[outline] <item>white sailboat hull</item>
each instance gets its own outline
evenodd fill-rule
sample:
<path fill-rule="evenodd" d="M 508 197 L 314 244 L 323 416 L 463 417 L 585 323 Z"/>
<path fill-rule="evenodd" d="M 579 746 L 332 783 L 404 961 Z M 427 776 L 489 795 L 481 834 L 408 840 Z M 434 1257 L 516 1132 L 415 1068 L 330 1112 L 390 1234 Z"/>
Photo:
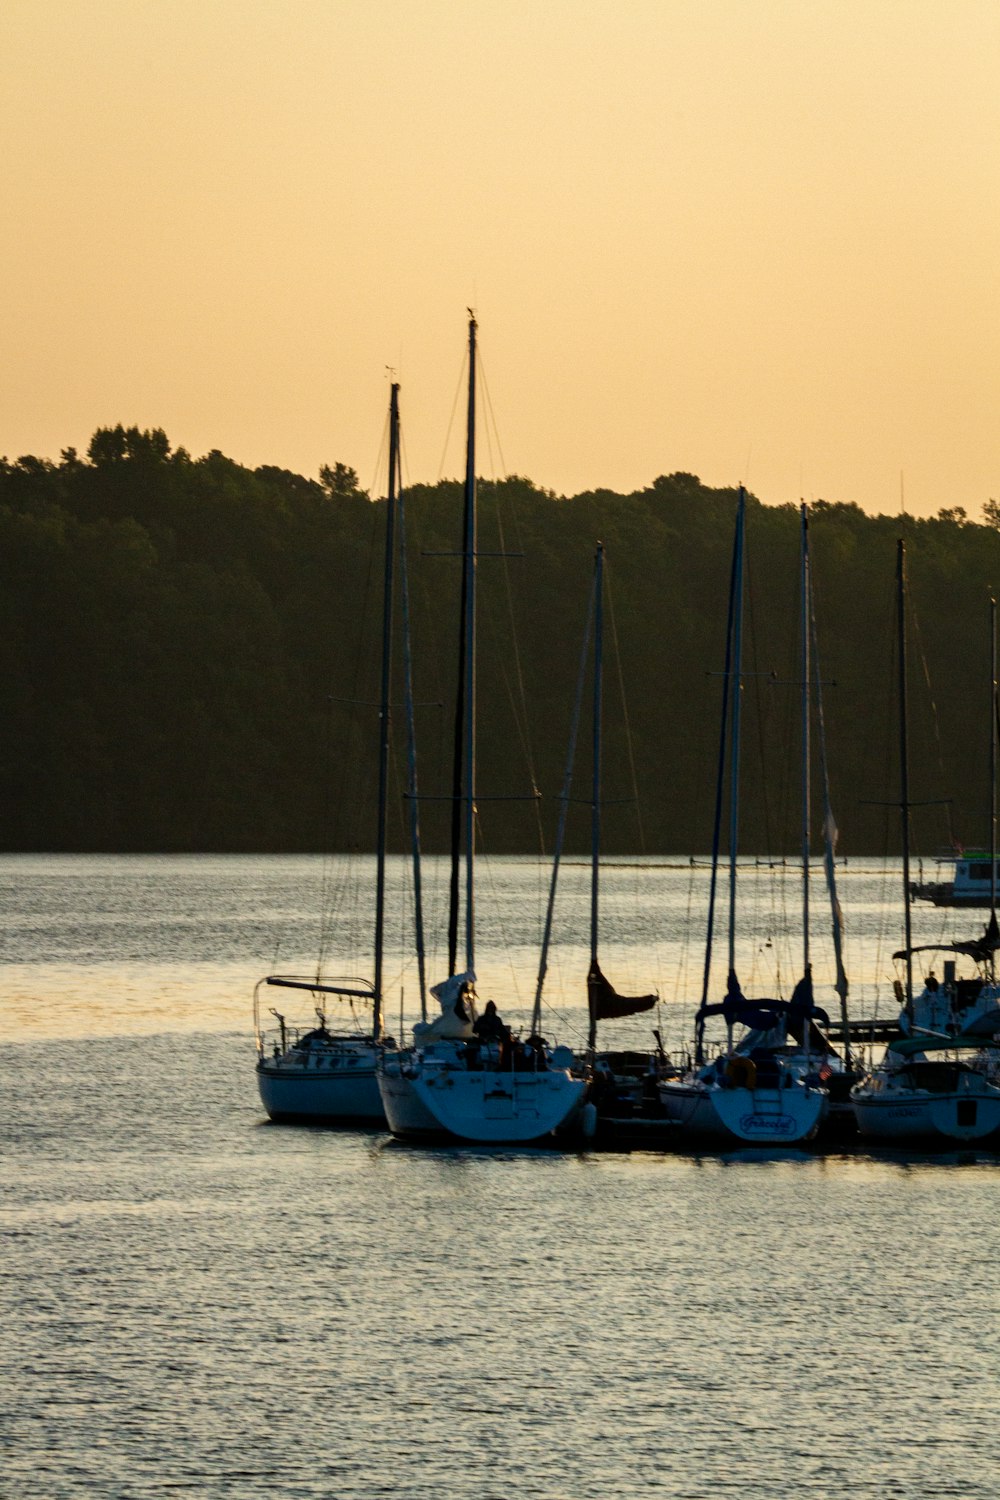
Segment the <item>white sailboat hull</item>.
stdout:
<path fill-rule="evenodd" d="M 449 1066 L 434 1058 L 418 1057 L 387 1058 L 379 1077 L 382 1102 L 390 1129 L 397 1137 L 413 1139 L 443 1138 L 488 1144 L 524 1144 L 547 1137 L 569 1125 L 582 1110 L 587 1084 L 561 1068 L 524 1072 L 495 1068 L 469 1069 L 460 1063 Z"/>
<path fill-rule="evenodd" d="M 400 1070 L 394 1058 L 392 1068 L 384 1068 L 378 1075 L 378 1084 L 382 1106 L 391 1133 L 399 1139 L 440 1139 L 444 1133 L 436 1117 L 428 1110 L 414 1084 L 413 1080 Z"/>
<path fill-rule="evenodd" d="M 667 1116 L 681 1125 L 685 1133 L 710 1139 L 768 1145 L 781 1145 L 809 1140 L 816 1132 L 829 1107 L 826 1091 L 795 1086 L 780 1088 L 718 1087 L 696 1080 L 692 1082 L 668 1080 L 660 1085 L 659 1096 Z"/>
<path fill-rule="evenodd" d="M 283 1058 L 258 1061 L 257 1078 L 261 1100 L 269 1117 L 276 1122 L 342 1122 L 385 1126 L 385 1116 L 377 1079 L 373 1050 L 370 1046 L 358 1051 L 321 1055 L 301 1062 L 286 1054 Z"/>
<path fill-rule="evenodd" d="M 427 1110 L 448 1134 L 462 1140 L 494 1144 L 525 1143 L 549 1137 L 566 1125 L 582 1106 L 587 1083 L 558 1070 L 518 1074 L 512 1071 L 471 1070 L 464 1073 L 437 1071 L 414 1079 L 413 1088 Z"/>
<path fill-rule="evenodd" d="M 897 1142 L 944 1141 L 958 1142 L 980 1140 L 1000 1132 L 1000 1092 L 987 1085 L 989 1092 L 967 1087 L 951 1093 L 931 1094 L 921 1091 L 892 1090 L 875 1096 L 855 1095 L 853 1101 L 859 1133 L 866 1138 Z"/>

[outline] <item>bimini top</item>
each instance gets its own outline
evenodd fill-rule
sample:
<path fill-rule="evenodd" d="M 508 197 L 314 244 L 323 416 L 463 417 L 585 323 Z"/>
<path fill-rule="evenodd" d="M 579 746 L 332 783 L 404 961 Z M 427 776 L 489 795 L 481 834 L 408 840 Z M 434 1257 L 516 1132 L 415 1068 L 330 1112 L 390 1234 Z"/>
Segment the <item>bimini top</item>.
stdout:
<path fill-rule="evenodd" d="M 890 1042 L 887 1051 L 898 1057 L 909 1058 L 924 1053 L 958 1050 L 982 1050 L 989 1045 L 991 1039 L 983 1034 L 979 1034 L 970 1031 L 951 1036 L 928 1035 L 900 1038 Z"/>
<path fill-rule="evenodd" d="M 995 910 L 992 914 L 981 938 L 962 942 L 948 943 L 944 942 L 925 944 L 897 951 L 893 955 L 893 959 L 902 960 L 913 954 L 929 951 L 943 951 L 960 953 L 970 957 L 978 964 L 984 963 L 1000 949 L 1000 928 Z"/>

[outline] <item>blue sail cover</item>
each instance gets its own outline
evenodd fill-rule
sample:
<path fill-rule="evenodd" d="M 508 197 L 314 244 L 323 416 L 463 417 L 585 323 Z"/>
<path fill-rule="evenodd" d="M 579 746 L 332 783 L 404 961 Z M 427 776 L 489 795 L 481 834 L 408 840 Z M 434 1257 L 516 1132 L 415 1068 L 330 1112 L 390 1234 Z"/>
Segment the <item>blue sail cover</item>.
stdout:
<path fill-rule="evenodd" d="M 814 1004 L 811 974 L 807 972 L 797 984 L 789 1001 L 773 999 L 749 1000 L 743 995 L 738 978 L 733 970 L 729 972 L 726 999 L 720 1003 L 700 1007 L 696 1017 L 696 1045 L 698 1058 L 702 1056 L 705 1019 L 718 1014 L 723 1017 L 727 1025 L 741 1024 L 751 1030 L 766 1032 L 772 1030 L 784 1020 L 811 1019 L 825 1026 L 829 1026 L 829 1018 L 826 1012 Z"/>

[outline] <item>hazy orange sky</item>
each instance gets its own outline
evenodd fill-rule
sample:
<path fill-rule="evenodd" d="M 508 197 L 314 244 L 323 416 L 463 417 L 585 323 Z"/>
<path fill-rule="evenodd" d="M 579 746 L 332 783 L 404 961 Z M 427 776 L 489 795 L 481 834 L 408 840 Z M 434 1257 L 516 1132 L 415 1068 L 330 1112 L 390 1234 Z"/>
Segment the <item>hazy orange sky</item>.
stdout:
<path fill-rule="evenodd" d="M 520 472 L 559 492 L 636 488 L 679 468 L 719 485 L 745 480 L 763 500 L 850 499 L 875 512 L 906 508 L 919 515 L 1000 496 L 1000 4 L 992 0 L 347 0 L 4 0 L 0 15 L 3 211 L 0 248 L 3 389 L 0 453 L 52 456 L 114 422 L 164 427 L 174 444 L 309 473 L 340 459 L 374 479 L 387 399 L 386 365 L 400 375 L 407 479 L 434 480 L 461 467 L 457 432 L 444 448 L 462 360 L 467 303 L 478 309 L 485 371 L 502 450 L 482 448 L 482 473 Z"/>

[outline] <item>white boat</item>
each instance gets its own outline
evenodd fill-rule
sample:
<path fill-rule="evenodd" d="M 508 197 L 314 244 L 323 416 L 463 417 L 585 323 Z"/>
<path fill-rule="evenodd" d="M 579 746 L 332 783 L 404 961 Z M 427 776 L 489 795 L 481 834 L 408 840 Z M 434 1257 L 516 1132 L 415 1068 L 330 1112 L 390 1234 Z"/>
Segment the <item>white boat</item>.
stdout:
<path fill-rule="evenodd" d="M 697 1079 L 687 1086 L 681 1081 L 668 1080 L 661 1085 L 661 1098 L 669 1117 L 688 1135 L 716 1142 L 779 1145 L 799 1143 L 810 1139 L 819 1127 L 823 1112 L 823 1101 L 816 1095 L 797 1094 L 793 1097 L 781 1086 L 788 1075 L 779 1075 L 779 1083 L 771 1088 L 756 1082 L 752 1089 L 725 1085 L 701 1087 Z"/>
<path fill-rule="evenodd" d="M 928 972 L 919 992 L 912 994 L 912 978 L 909 982 L 911 998 L 905 998 L 898 1022 L 900 1031 L 907 1036 L 925 1035 L 954 1036 L 976 1029 L 983 1019 L 992 1017 L 1000 1004 L 1000 986 L 996 974 L 996 955 L 1000 945 L 1000 928 L 994 911 L 985 930 L 979 938 L 961 941 L 922 944 L 895 952 L 894 960 L 903 960 L 921 953 L 953 954 L 971 960 L 979 972 L 973 976 L 958 976 L 956 956 L 943 960 L 943 976 L 939 979 L 933 969 Z"/>
<path fill-rule="evenodd" d="M 449 976 L 430 991 L 441 1004 L 441 1016 L 415 1026 L 412 1047 L 383 1055 L 378 1081 L 389 1129 L 399 1138 L 415 1140 L 436 1138 L 493 1144 L 546 1141 L 565 1128 L 582 1109 L 587 1080 L 574 1074 L 570 1049 L 550 1047 L 534 1034 L 524 1046 L 508 1035 L 500 1042 L 477 1035 L 475 976 L 476 679 L 476 599 L 477 517 L 475 450 L 476 380 L 476 320 L 470 313 L 467 439 L 462 564 L 462 604 L 459 637 L 458 711 L 456 715 L 448 946 Z M 460 889 L 464 847 L 465 962 L 460 973 L 457 964 Z"/>
<path fill-rule="evenodd" d="M 379 1078 L 386 1117 L 393 1135 L 412 1140 L 450 1139 L 491 1144 L 526 1144 L 552 1137 L 580 1107 L 586 1083 L 574 1074 L 574 1059 L 570 1048 L 527 1048 L 479 1042 L 474 1031 L 474 975 L 463 972 L 431 990 L 443 1008 L 438 1020 L 414 1027 L 414 1048 L 383 1055 Z"/>
<path fill-rule="evenodd" d="M 920 879 L 910 883 L 909 892 L 913 901 L 927 901 L 938 907 L 969 907 L 988 908 L 995 903 L 995 887 L 1000 874 L 999 868 L 995 877 L 991 877 L 991 868 L 996 868 L 988 850 L 967 850 L 955 855 L 942 855 L 937 860 L 940 878 L 933 880 Z M 943 873 L 948 869 L 950 878 Z"/>
<path fill-rule="evenodd" d="M 860 1134 L 865 1138 L 906 1145 L 980 1141 L 1000 1134 L 1000 1052 L 981 1035 L 952 1037 L 907 1037 L 889 1043 L 882 1064 L 852 1089 L 852 1098 Z M 994 1023 L 1000 1035 L 1000 1013 Z"/>
<path fill-rule="evenodd" d="M 738 991 L 719 1006 L 703 1006 L 699 1012 L 700 1024 L 712 1014 L 722 1015 L 730 1031 L 738 1025 L 747 1028 L 742 1041 L 709 1063 L 703 1062 L 679 1078 L 665 1079 L 659 1083 L 659 1094 L 665 1113 L 689 1135 L 719 1141 L 779 1145 L 811 1140 L 828 1113 L 829 1097 L 823 1081 L 825 1064 L 815 1051 L 808 1065 L 801 1047 L 787 1040 L 794 1023 L 826 1019 L 823 1013 L 811 1003 L 811 985 L 798 1001 L 749 1001 Z"/>
<path fill-rule="evenodd" d="M 305 1123 L 326 1122 L 384 1126 L 385 1116 L 375 1068 L 383 1049 L 393 1049 L 396 1043 L 384 1034 L 382 985 L 385 896 L 387 783 L 390 718 L 390 693 L 399 455 L 399 385 L 391 385 L 389 463 L 384 569 L 381 691 L 378 750 L 379 781 L 378 796 L 376 875 L 374 898 L 374 976 L 371 981 L 330 979 L 319 973 L 310 976 L 270 975 L 258 982 L 254 992 L 254 1023 L 257 1048 L 256 1076 L 261 1100 L 269 1117 L 276 1122 Z M 315 1019 L 298 1023 L 269 1007 L 273 1024 L 264 1021 L 261 996 L 268 986 L 311 996 Z M 350 1029 L 329 1029 L 326 1010 L 329 996 L 349 1006 L 353 1017 L 358 1007 L 370 1014 L 367 1027 L 359 1021 Z"/>
<path fill-rule="evenodd" d="M 1000 1043 L 996 954 L 1000 945 L 996 908 L 996 883 L 990 880 L 992 908 L 988 926 L 978 940 L 913 945 L 909 896 L 909 801 L 905 606 L 906 594 L 905 545 L 901 539 L 897 546 L 897 627 L 900 767 L 903 864 L 903 900 L 905 944 L 893 957 L 905 962 L 905 983 L 899 986 L 904 1001 L 898 1024 L 904 1035 L 889 1044 L 879 1065 L 853 1087 L 851 1097 L 860 1135 L 868 1138 L 904 1143 L 982 1140 L 1000 1130 L 1000 1089 L 996 1082 L 1000 1052 L 991 1043 Z M 956 958 L 946 959 L 944 985 L 931 972 L 918 995 L 913 992 L 913 956 L 930 951 L 951 953 L 972 959 L 981 972 L 975 980 L 956 979 Z M 992 698 L 991 703 L 991 845 L 996 846 L 996 732 L 997 720 L 996 605 L 991 599 Z"/>
<path fill-rule="evenodd" d="M 957 859 L 950 900 L 935 900 L 938 905 L 988 906 L 991 914 L 984 933 L 977 939 L 912 946 L 909 921 L 906 926 L 907 949 L 893 957 L 907 960 L 906 1000 L 900 1019 L 900 1029 L 909 1035 L 924 1032 L 950 1034 L 975 1032 L 990 1021 L 1000 1002 L 1000 988 L 996 972 L 996 955 L 1000 945 L 1000 926 L 997 919 L 998 729 L 1000 706 L 998 687 L 996 599 L 989 599 L 990 676 L 989 715 L 990 732 L 990 848 L 986 851 L 971 851 Z M 958 977 L 955 958 L 945 959 L 943 985 L 932 970 L 919 994 L 913 995 L 912 955 L 925 952 L 945 952 L 970 958 L 979 972 L 973 977 Z M 905 725 L 906 681 L 901 677 L 900 692 Z M 908 862 L 908 829 L 904 826 L 904 865 Z M 916 891 L 905 872 L 906 889 L 911 895 Z M 900 589 L 905 589 L 902 557 L 900 561 Z"/>
<path fill-rule="evenodd" d="M 657 1092 L 666 1115 L 680 1125 L 685 1135 L 719 1141 L 779 1145 L 811 1140 L 829 1111 L 829 1096 L 821 1075 L 832 1070 L 833 1050 L 820 1040 L 819 1023 L 828 1024 L 828 1016 L 814 1004 L 808 952 L 808 844 L 804 852 L 804 927 L 806 935 L 805 971 L 790 1000 L 749 1000 L 742 992 L 735 965 L 737 854 L 742 674 L 741 666 L 745 515 L 745 493 L 741 485 L 734 542 L 721 731 L 706 954 L 701 1004 L 696 1016 L 695 1064 L 685 1075 L 660 1081 Z M 729 756 L 729 958 L 726 997 L 721 1003 L 708 1003 L 726 752 Z M 709 1061 L 705 1045 L 705 1021 L 719 1016 L 727 1026 L 725 1051 Z M 808 723 L 808 624 L 802 631 L 807 666 L 803 674 L 803 693 Z M 803 766 L 808 767 L 808 744 L 803 744 Z M 742 1039 L 736 1043 L 736 1027 L 743 1027 Z M 803 614 L 805 622 L 807 593 L 803 589 Z"/>
<path fill-rule="evenodd" d="M 269 976 L 255 988 L 258 1045 L 257 1080 L 261 1100 L 270 1119 L 285 1123 L 342 1123 L 384 1125 L 385 1117 L 376 1076 L 376 1065 L 381 1047 L 395 1045 L 389 1038 L 364 1033 L 330 1032 L 322 1006 L 317 1006 L 316 1023 L 305 1029 L 292 1027 L 275 1011 L 277 1035 L 270 1034 L 260 1021 L 260 992 L 263 985 L 284 985 L 300 990 L 308 986 L 315 998 L 326 993 L 364 1000 L 374 1008 L 374 990 L 358 981 L 349 989 L 347 981 L 327 985 L 302 979 Z"/>

